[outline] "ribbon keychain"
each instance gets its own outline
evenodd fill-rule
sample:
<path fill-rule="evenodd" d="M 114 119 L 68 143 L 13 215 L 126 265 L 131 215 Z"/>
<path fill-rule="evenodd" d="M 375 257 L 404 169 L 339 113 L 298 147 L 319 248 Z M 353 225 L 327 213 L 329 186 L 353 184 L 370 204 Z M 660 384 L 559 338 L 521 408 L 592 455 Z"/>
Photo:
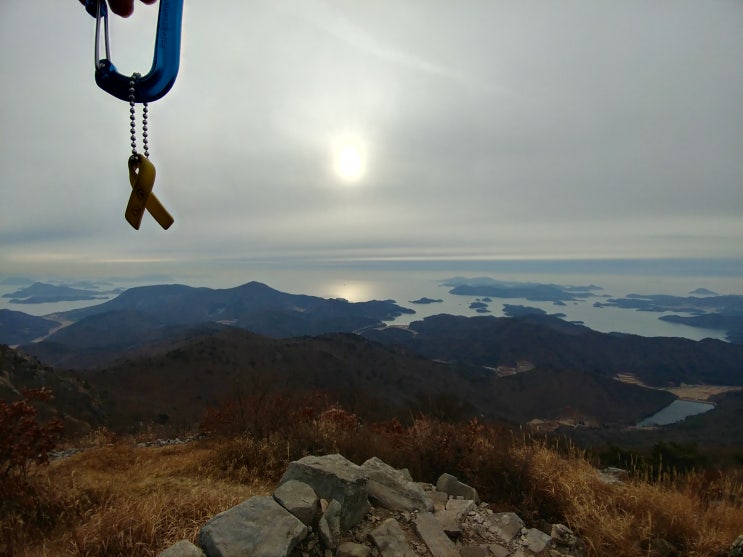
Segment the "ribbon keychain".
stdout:
<path fill-rule="evenodd" d="M 175 221 L 152 192 L 156 174 L 155 167 L 149 159 L 148 126 L 148 104 L 163 97 L 173 85 L 178 74 L 183 0 L 160 0 L 157 29 L 152 67 L 144 77 L 137 73 L 128 77 L 120 74 L 110 60 L 110 49 L 107 5 L 105 0 L 80 0 L 89 14 L 96 18 L 95 41 L 95 80 L 99 87 L 110 94 L 130 103 L 130 125 L 132 153 L 128 160 L 129 178 L 132 189 L 125 212 L 125 218 L 133 228 L 139 229 L 145 211 L 149 212 L 164 229 L 168 229 Z M 138 102 L 143 104 L 142 131 L 144 154 L 138 153 L 136 147 L 136 127 L 135 106 Z M 100 34 L 101 20 L 104 28 L 105 59 L 100 57 Z"/>
<path fill-rule="evenodd" d="M 145 209 L 150 212 L 153 217 L 164 229 L 168 229 L 174 221 L 172 217 L 152 192 L 156 173 L 154 166 L 147 157 L 139 157 L 134 155 L 129 158 L 129 178 L 132 190 L 125 213 L 125 218 L 135 229 L 139 228 Z"/>

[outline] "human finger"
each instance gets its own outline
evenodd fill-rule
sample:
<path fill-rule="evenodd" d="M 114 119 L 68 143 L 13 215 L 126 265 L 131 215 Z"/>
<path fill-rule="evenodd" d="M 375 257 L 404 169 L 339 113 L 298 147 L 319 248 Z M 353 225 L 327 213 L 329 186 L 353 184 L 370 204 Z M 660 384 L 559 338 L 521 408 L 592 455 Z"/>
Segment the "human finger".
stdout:
<path fill-rule="evenodd" d="M 134 7 L 134 0 L 109 0 L 109 6 L 111 10 L 116 14 L 122 17 L 129 17 L 133 13 Z M 158 0 L 140 0 L 146 4 L 154 4 Z"/>

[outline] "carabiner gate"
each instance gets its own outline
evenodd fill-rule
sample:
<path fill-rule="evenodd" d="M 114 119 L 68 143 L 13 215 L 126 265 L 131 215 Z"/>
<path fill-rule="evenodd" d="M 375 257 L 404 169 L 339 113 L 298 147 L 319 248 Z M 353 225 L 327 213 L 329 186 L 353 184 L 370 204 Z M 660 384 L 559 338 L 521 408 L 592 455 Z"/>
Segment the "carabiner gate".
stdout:
<path fill-rule="evenodd" d="M 135 79 L 134 103 L 148 103 L 160 99 L 170 90 L 176 79 L 179 67 L 183 0 L 160 0 L 157 28 L 152 66 L 146 75 L 134 78 L 120 74 L 110 60 L 110 50 L 108 24 L 108 11 L 105 0 L 80 0 L 85 6 L 87 12 L 96 18 L 95 55 L 95 80 L 99 87 L 110 94 L 124 101 L 130 101 L 130 80 Z M 105 58 L 100 58 L 99 52 L 101 19 L 103 20 L 105 49 Z"/>

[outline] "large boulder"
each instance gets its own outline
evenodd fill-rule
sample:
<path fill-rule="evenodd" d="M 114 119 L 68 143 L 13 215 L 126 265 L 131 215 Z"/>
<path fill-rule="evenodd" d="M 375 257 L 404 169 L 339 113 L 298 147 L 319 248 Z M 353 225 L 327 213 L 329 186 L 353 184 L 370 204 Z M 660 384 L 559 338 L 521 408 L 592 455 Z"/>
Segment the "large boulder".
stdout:
<path fill-rule="evenodd" d="M 377 457 L 373 457 L 365 462 L 360 467 L 368 479 L 367 489 L 369 497 L 380 506 L 389 510 L 398 511 L 411 511 L 415 510 L 430 511 L 434 510 L 433 502 L 419 485 L 409 479 L 409 475 L 390 466 Z"/>
<path fill-rule="evenodd" d="M 479 498 L 476 490 L 472 487 L 459 481 L 456 477 L 448 473 L 444 473 L 438 478 L 436 485 L 436 489 L 441 492 L 445 493 L 452 497 L 460 497 L 464 499 L 472 500 L 476 503 L 479 503 Z"/>
<path fill-rule="evenodd" d="M 339 502 L 341 506 L 340 526 L 343 531 L 347 531 L 363 519 L 371 507 L 368 501 L 367 479 L 362 469 L 341 455 L 335 454 L 322 456 L 307 456 L 297 461 L 290 463 L 280 481 L 281 485 L 291 480 L 296 480 L 307 484 L 312 487 L 318 496 L 329 501 L 335 500 Z"/>
<path fill-rule="evenodd" d="M 294 480 L 290 480 L 280 485 L 275 491 L 273 495 L 274 499 L 282 506 L 306 525 L 310 526 L 314 525 L 319 518 L 320 514 L 320 501 L 315 492 L 310 486 L 305 483 Z"/>
<path fill-rule="evenodd" d="M 253 497 L 234 507 L 215 516 L 202 527 L 199 533 L 199 544 L 208 557 L 242 557 L 246 555 L 253 557 L 286 557 L 307 534 L 308 529 L 301 521 L 281 506 L 273 497 L 265 496 Z"/>

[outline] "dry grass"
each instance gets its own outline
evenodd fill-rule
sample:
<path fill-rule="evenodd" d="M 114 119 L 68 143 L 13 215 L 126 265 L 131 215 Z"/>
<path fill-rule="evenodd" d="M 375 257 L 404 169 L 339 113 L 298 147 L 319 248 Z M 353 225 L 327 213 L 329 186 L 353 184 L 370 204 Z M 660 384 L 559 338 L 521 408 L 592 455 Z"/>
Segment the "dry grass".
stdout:
<path fill-rule="evenodd" d="M 546 498 L 563 517 L 566 524 L 581 534 L 592 555 L 612 555 L 618 557 L 634 557 L 648 554 L 642 543 L 658 538 L 668 541 L 681 551 L 682 555 L 706 557 L 722 554 L 743 530 L 743 486 L 730 475 L 709 476 L 703 473 L 691 473 L 656 481 L 635 479 L 622 484 L 608 485 L 600 480 L 594 468 L 580 454 L 564 457 L 542 443 L 524 444 L 516 452 L 518 458 L 528 463 L 528 474 L 534 487 L 531 494 L 532 506 Z"/>
<path fill-rule="evenodd" d="M 89 450 L 36 471 L 32 506 L 18 506 L 0 514 L 0 555 L 30 556 L 151 556 L 180 539 L 194 540 L 200 527 L 214 515 L 255 494 L 269 493 L 289 462 L 309 452 L 317 454 L 339 452 L 358 463 L 374 455 L 397 467 L 406 467 L 421 481 L 433 482 L 444 470 L 475 486 L 496 511 L 515 510 L 531 525 L 541 520 L 565 523 L 583 538 L 591 556 L 639 557 L 651 554 L 642 545 L 658 537 L 670 542 L 684 555 L 696 557 L 720 555 L 743 530 L 743 486 L 734 474 L 693 473 L 676 475 L 668 472 L 633 479 L 621 485 L 605 485 L 585 455 L 574 447 L 556 447 L 544 439 L 532 438 L 501 427 L 472 423 L 456 425 L 420 417 L 407 427 L 395 421 L 371 426 L 360 426 L 351 415 L 337 407 L 297 426 L 291 435 L 226 437 L 169 447 L 143 449 L 124 443 Z"/>
<path fill-rule="evenodd" d="M 194 540 L 200 527 L 212 516 L 256 494 L 264 494 L 269 491 L 268 485 L 255 475 L 237 482 L 225 477 L 213 464 L 214 448 L 205 443 L 156 448 L 134 448 L 131 444 L 120 443 L 113 446 L 90 449 L 69 458 L 57 461 L 39 472 L 36 484 L 38 502 L 30 515 L 21 509 L 0 519 L 6 547 L 0 553 L 19 557 L 42 556 L 152 556 L 180 539 Z"/>

